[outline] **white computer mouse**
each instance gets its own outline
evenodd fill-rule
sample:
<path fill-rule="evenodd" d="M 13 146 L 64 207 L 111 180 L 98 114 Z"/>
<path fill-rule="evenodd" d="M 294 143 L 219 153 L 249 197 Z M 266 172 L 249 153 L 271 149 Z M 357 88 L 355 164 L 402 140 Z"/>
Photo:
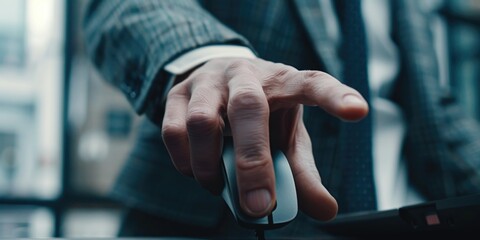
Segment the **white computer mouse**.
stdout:
<path fill-rule="evenodd" d="M 279 228 L 284 226 L 293 220 L 297 216 L 298 210 L 297 198 L 295 184 L 290 166 L 284 154 L 278 150 L 272 150 L 272 158 L 276 180 L 276 205 L 274 209 L 268 216 L 257 218 L 246 215 L 240 207 L 235 164 L 235 155 L 232 140 L 231 138 L 225 138 L 224 142 L 223 159 L 224 178 L 225 182 L 222 196 L 230 209 L 238 224 L 244 227 L 259 230 L 265 230 Z"/>

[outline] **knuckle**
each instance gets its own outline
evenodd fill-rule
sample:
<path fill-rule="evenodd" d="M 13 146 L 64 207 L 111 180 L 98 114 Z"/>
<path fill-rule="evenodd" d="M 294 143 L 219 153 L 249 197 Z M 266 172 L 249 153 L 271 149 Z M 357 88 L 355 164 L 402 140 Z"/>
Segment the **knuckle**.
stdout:
<path fill-rule="evenodd" d="M 187 116 L 186 123 L 189 134 L 200 135 L 208 134 L 212 132 L 218 128 L 218 119 L 216 115 L 210 111 L 205 108 L 197 107 L 190 110 Z"/>
<path fill-rule="evenodd" d="M 228 67 L 232 69 L 239 68 L 249 68 L 251 64 L 251 62 L 247 59 L 242 58 L 238 58 L 231 61 L 228 65 Z"/>
<path fill-rule="evenodd" d="M 267 106 L 265 96 L 252 87 L 243 87 L 232 94 L 229 104 L 230 104 L 230 108 L 234 111 L 249 109 L 260 110 L 266 110 Z"/>
<path fill-rule="evenodd" d="M 283 73 L 285 74 L 298 71 L 295 67 L 281 63 L 275 63 L 273 66 L 275 72 L 280 73 L 277 75 L 281 75 L 281 73 Z"/>
<path fill-rule="evenodd" d="M 162 137 L 165 143 L 171 145 L 177 145 L 178 142 L 181 141 L 182 136 L 186 135 L 187 132 L 185 126 L 182 125 L 177 123 L 171 122 L 167 123 L 163 123 L 162 128 Z"/>
<path fill-rule="evenodd" d="M 288 76 L 294 71 L 292 69 L 285 65 L 285 67 L 278 68 L 273 71 L 268 75 L 265 78 L 265 83 L 267 83 L 267 86 L 279 84 L 286 84 L 284 83 L 288 80 Z"/>
<path fill-rule="evenodd" d="M 308 71 L 303 71 L 304 79 L 308 81 L 311 80 L 316 80 L 316 81 L 324 79 L 328 77 L 329 75 L 327 73 L 319 71 L 314 71 L 306 70 Z"/>
<path fill-rule="evenodd" d="M 242 160 L 236 161 L 236 165 L 237 169 L 243 172 L 254 172 L 261 171 L 265 169 L 271 164 L 271 160 L 266 153 L 267 151 L 263 149 L 255 148 L 250 148 L 246 151 L 243 151 L 242 155 L 238 157 Z"/>
<path fill-rule="evenodd" d="M 283 67 L 278 69 L 272 76 L 278 79 L 282 79 L 294 71 L 293 67 L 291 67 L 284 65 Z"/>
<path fill-rule="evenodd" d="M 175 99 L 183 96 L 183 94 L 181 92 L 181 87 L 180 85 L 176 85 L 174 86 L 169 90 L 167 95 L 167 99 Z"/>

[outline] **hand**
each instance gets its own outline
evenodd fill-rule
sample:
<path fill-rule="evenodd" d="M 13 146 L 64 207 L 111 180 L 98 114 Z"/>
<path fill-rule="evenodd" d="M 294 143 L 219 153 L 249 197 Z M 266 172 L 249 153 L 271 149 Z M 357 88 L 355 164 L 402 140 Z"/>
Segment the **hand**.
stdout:
<path fill-rule="evenodd" d="M 344 85 L 326 73 L 318 71 L 300 71 L 290 66 L 270 62 L 260 59 L 224 58 L 209 61 L 194 71 L 186 78 L 171 89 L 167 98 L 166 109 L 162 129 L 162 136 L 176 169 L 186 175 L 193 176 L 204 187 L 216 194 L 220 193 L 223 183 L 221 171 L 222 136 L 232 134 L 236 156 L 237 178 L 241 206 L 245 213 L 253 217 L 261 217 L 269 214 L 275 204 L 275 180 L 270 150 L 270 146 L 275 146 L 284 152 L 290 164 L 295 180 L 300 209 L 309 215 L 320 220 L 332 219 L 336 214 L 338 207 L 336 202 L 322 184 L 313 157 L 310 140 L 302 119 L 302 105 L 319 106 L 329 113 L 347 121 L 359 120 L 368 113 L 368 105 L 357 91 Z"/>

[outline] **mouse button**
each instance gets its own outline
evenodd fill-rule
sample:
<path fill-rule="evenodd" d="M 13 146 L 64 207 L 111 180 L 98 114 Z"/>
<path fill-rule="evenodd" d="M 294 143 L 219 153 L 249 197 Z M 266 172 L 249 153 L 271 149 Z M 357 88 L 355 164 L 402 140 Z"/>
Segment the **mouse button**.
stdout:
<path fill-rule="evenodd" d="M 288 161 L 285 156 L 281 151 L 276 151 L 273 156 L 276 180 L 276 207 L 273 213 L 273 222 L 277 224 L 288 223 L 296 217 L 298 211 L 298 207 L 296 194 L 296 190 L 293 175 L 289 165 Z"/>

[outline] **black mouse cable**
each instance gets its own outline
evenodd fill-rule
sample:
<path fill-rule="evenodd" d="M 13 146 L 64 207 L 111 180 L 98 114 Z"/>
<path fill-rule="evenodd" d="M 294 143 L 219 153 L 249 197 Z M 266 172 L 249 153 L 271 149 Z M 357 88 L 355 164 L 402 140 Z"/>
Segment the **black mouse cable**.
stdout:
<path fill-rule="evenodd" d="M 262 229 L 257 229 L 255 230 L 256 234 L 257 240 L 265 240 L 264 230 Z"/>

